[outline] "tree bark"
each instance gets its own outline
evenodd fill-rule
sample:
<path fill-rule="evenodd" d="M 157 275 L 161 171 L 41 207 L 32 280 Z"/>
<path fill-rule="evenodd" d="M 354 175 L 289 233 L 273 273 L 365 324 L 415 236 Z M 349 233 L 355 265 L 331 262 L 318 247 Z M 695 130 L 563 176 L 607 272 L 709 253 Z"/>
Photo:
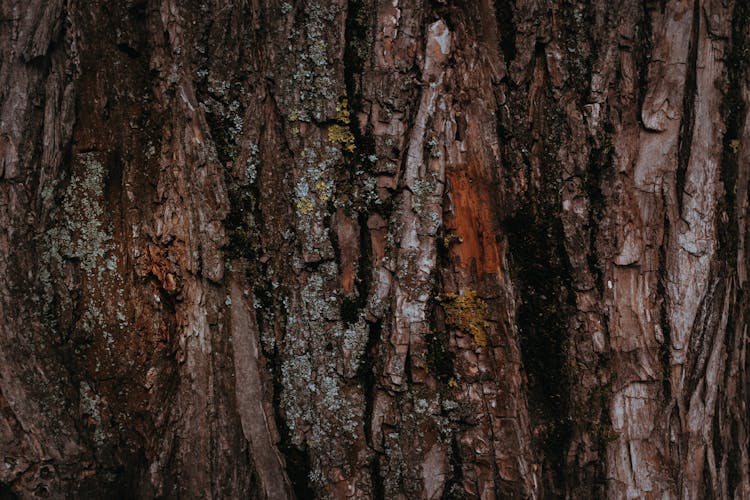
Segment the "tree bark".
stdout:
<path fill-rule="evenodd" d="M 179 1 L 0 0 L 0 277 L 0 498 L 688 498 L 750 498 L 747 215 L 750 160 L 750 6 L 741 0 L 509 0 L 456 2 L 409 0 Z"/>

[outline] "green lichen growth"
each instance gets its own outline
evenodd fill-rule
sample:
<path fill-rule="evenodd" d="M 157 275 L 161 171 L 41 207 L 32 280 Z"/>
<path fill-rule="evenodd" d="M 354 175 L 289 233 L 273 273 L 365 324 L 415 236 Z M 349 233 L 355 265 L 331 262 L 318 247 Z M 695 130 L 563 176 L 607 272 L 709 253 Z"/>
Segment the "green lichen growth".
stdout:
<path fill-rule="evenodd" d="M 486 329 L 490 326 L 487 320 L 489 314 L 487 305 L 477 294 L 475 290 L 467 289 L 459 295 L 452 293 L 441 294 L 438 298 L 446 314 L 446 322 L 447 324 L 472 335 L 477 346 L 484 347 L 487 345 L 487 336 Z"/>

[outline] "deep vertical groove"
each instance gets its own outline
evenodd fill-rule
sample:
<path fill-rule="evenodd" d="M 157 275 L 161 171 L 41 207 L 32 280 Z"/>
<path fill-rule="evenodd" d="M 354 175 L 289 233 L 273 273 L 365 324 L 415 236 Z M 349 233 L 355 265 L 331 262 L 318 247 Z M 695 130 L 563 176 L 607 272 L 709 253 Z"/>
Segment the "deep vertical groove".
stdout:
<path fill-rule="evenodd" d="M 679 135 L 677 166 L 675 174 L 676 197 L 679 213 L 682 213 L 683 199 L 683 193 L 686 173 L 690 159 L 693 139 L 693 130 L 695 122 L 695 112 L 694 108 L 697 90 L 697 64 L 701 17 L 700 0 L 694 0 L 693 21 L 686 72 L 685 88 L 683 97 L 681 123 Z"/>
<path fill-rule="evenodd" d="M 744 201 L 737 198 L 737 185 L 740 168 L 748 168 L 740 164 L 738 155 L 740 151 L 742 136 L 746 123 L 747 105 L 743 98 L 742 92 L 747 72 L 750 47 L 748 45 L 748 24 L 750 20 L 750 3 L 738 0 L 733 7 L 730 52 L 727 58 L 728 88 L 723 100 L 722 111 L 726 125 L 719 175 L 724 188 L 724 196 L 719 199 L 716 214 L 716 221 L 718 237 L 718 257 L 724 268 L 724 274 L 734 276 L 733 282 L 740 279 L 737 275 L 739 239 L 747 236 L 739 233 L 739 209 Z M 733 353 L 733 347 L 746 343 L 746 339 L 737 341 L 737 335 L 744 335 L 741 325 L 745 324 L 748 303 L 744 289 L 746 283 L 737 283 L 735 287 L 736 297 L 730 308 L 725 342 L 729 366 L 725 373 L 725 387 L 730 388 L 734 382 L 737 397 L 744 400 L 744 404 L 721 398 L 715 420 L 716 426 L 721 426 L 720 418 L 723 411 L 732 415 L 729 430 L 721 435 L 719 430 L 715 431 L 715 448 L 719 456 L 725 454 L 728 458 L 727 491 L 732 494 L 748 472 L 742 469 L 741 439 L 739 427 L 747 424 L 747 408 L 750 392 L 741 379 L 747 374 L 748 366 L 735 365 L 735 359 L 741 362 L 740 353 Z M 737 370 L 740 380 L 730 379 L 733 368 Z M 727 434 L 729 442 L 722 442 Z"/>
<path fill-rule="evenodd" d="M 671 368 L 670 348 L 671 344 L 671 328 L 669 318 L 666 290 L 667 282 L 667 263 L 666 240 L 659 248 L 659 264 L 658 268 L 659 272 L 657 283 L 657 295 L 662 298 L 660 302 L 660 325 L 663 341 L 659 347 L 659 355 L 662 367 L 662 389 L 664 393 L 665 400 L 672 400 L 671 376 L 670 378 Z M 664 220 L 664 235 L 669 234 L 670 228 L 669 218 L 665 215 Z"/>
<path fill-rule="evenodd" d="M 717 208 L 718 248 L 720 260 L 725 263 L 728 269 L 736 269 L 737 263 L 738 239 L 744 235 L 739 235 L 736 189 L 739 168 L 738 155 L 742 131 L 745 125 L 746 113 L 746 104 L 743 99 L 741 89 L 746 73 L 748 61 L 747 28 L 750 21 L 750 5 L 743 1 L 736 1 L 732 18 L 732 32 L 730 53 L 726 60 L 728 68 L 728 88 L 724 97 L 722 113 L 725 118 L 725 130 L 720 168 L 720 177 L 724 190 L 724 196 L 720 200 Z"/>
<path fill-rule="evenodd" d="M 501 49 L 506 63 L 508 67 L 516 56 L 515 26 L 513 19 L 513 13 L 515 6 L 515 0 L 496 0 L 495 7 L 495 13 L 496 21 L 500 35 Z"/>

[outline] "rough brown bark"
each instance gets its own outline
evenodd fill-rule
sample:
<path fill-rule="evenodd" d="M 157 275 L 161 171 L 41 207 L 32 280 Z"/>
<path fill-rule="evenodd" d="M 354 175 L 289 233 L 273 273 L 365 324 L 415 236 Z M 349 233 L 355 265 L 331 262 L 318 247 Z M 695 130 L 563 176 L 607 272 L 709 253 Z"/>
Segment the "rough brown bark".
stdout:
<path fill-rule="evenodd" d="M 750 498 L 748 390 L 747 196 L 750 142 L 749 7 L 740 0 L 597 1 L 515 0 L 452 2 L 411 0 L 145 1 L 0 0 L 0 285 L 0 498 L 144 498 Z"/>

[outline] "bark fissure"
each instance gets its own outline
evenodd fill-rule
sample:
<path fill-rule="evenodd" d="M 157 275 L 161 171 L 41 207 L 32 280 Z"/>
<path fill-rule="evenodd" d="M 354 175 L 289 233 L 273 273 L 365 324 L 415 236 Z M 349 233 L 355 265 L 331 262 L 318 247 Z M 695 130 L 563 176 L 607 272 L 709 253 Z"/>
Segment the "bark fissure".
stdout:
<path fill-rule="evenodd" d="M 685 177 L 690 159 L 693 142 L 693 132 L 695 120 L 695 101 L 697 92 L 699 40 L 701 21 L 700 0 L 694 0 L 693 7 L 692 24 L 687 61 L 685 84 L 681 114 L 681 126 L 679 134 L 677 165 L 675 176 L 678 216 L 682 213 L 684 191 L 685 187 Z"/>
<path fill-rule="evenodd" d="M 0 496 L 188 498 L 633 498 L 637 497 L 740 498 L 750 497 L 747 330 L 747 225 L 750 149 L 747 3 L 736 0 L 584 1 L 487 0 L 453 3 L 404 0 L 306 0 L 302 2 L 88 2 L 7 0 L 0 4 L 0 272 L 0 390 Z"/>

